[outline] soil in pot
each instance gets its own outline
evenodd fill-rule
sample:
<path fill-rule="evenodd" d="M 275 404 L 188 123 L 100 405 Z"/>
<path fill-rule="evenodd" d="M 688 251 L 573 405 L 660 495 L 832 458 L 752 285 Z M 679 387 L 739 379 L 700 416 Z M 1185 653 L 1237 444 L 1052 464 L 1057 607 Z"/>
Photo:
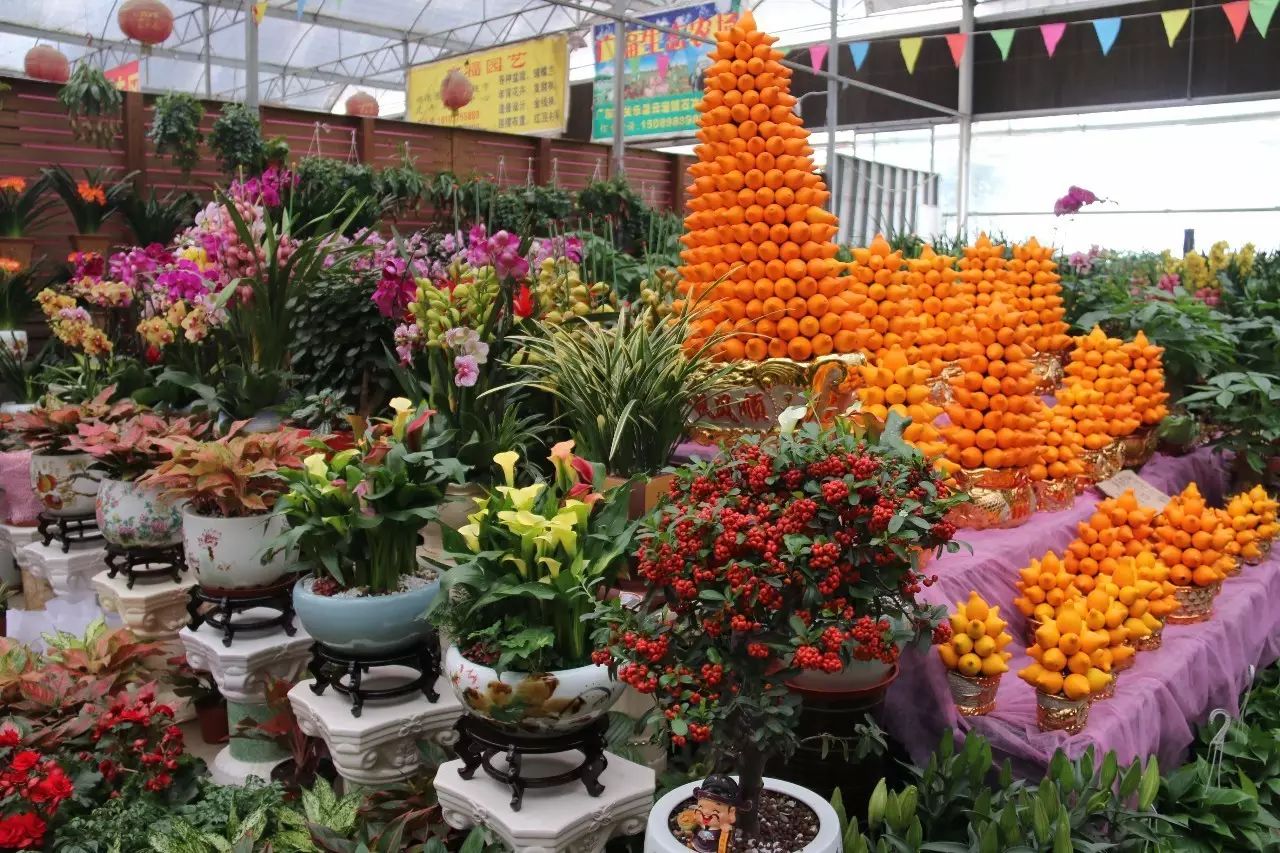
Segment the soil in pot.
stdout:
<path fill-rule="evenodd" d="M 728 844 L 729 853 L 794 853 L 802 850 L 818 836 L 819 820 L 813 809 L 787 794 L 766 790 L 761 798 L 757 826 L 750 836 L 735 830 Z M 687 847 L 694 850 L 694 837 L 697 830 L 696 799 L 690 798 L 670 814 L 668 826 L 673 835 Z"/>

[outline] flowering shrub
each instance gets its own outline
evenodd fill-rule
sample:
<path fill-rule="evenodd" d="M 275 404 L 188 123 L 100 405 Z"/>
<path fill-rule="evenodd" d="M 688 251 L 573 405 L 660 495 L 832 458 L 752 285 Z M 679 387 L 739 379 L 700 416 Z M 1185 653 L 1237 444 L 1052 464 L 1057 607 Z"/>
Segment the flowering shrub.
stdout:
<path fill-rule="evenodd" d="M 900 439 L 905 420 L 894 413 L 883 433 L 851 420 L 823 429 L 812 423 L 761 443 L 749 439 L 728 451 L 727 459 L 683 467 L 670 488 L 670 501 L 649 518 L 637 556 L 639 577 L 649 584 L 651 606 L 661 594 L 665 608 L 607 608 L 594 661 L 615 667 L 622 680 L 655 697 L 674 745 L 714 740 L 722 752 L 737 756 L 746 799 L 756 800 L 766 754 L 789 749 L 796 701 L 785 685 L 785 678 L 805 670 L 837 672 L 855 660 L 896 661 L 899 641 L 914 637 L 923 643 L 946 630 L 944 609 L 916 604 L 914 594 L 934 580 L 918 571 L 920 553 L 959 548 L 946 513 L 964 498 L 952 494 L 921 453 Z"/>

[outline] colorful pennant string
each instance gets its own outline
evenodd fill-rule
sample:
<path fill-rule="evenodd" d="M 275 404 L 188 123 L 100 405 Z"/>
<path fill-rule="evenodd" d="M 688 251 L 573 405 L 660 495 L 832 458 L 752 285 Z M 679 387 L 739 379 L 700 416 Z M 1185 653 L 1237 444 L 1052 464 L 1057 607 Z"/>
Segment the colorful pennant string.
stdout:
<path fill-rule="evenodd" d="M 1057 22 L 1055 23 L 1044 24 L 1039 27 L 1044 42 L 1045 48 L 1049 56 L 1053 56 L 1067 26 L 1066 22 Z"/>
<path fill-rule="evenodd" d="M 1161 12 L 1161 18 L 1168 41 L 1169 46 L 1172 47 L 1182 29 L 1185 25 L 1192 11 L 1188 8 Z"/>
<path fill-rule="evenodd" d="M 867 56 L 870 46 L 869 42 L 861 41 L 856 41 L 849 44 L 850 51 L 854 64 L 855 70 L 860 70 Z"/>
<path fill-rule="evenodd" d="M 913 74 L 914 70 L 923 42 L 923 37 L 909 37 L 899 39 L 900 49 L 909 74 Z"/>
<path fill-rule="evenodd" d="M 955 65 L 958 69 L 962 61 L 967 47 L 968 35 L 964 33 L 950 33 L 945 36 Z"/>
<path fill-rule="evenodd" d="M 1016 30 L 1011 28 L 994 30 L 990 31 L 990 35 L 1000 49 L 1002 61 L 1006 61 L 1008 57 L 1010 49 Z"/>
<path fill-rule="evenodd" d="M 820 71 L 829 47 L 825 44 L 817 44 L 809 47 L 810 58 L 812 67 L 814 71 Z"/>
<path fill-rule="evenodd" d="M 1104 56 L 1108 55 L 1116 40 L 1121 26 L 1121 19 L 1116 17 L 1101 19 L 1095 19 L 1092 23 Z"/>

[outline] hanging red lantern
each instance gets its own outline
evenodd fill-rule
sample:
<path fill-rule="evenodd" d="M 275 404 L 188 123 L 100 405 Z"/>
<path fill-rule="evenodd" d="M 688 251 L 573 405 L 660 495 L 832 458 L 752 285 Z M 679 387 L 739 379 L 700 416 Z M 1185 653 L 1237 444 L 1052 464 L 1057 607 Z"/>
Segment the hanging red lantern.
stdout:
<path fill-rule="evenodd" d="M 126 0 L 120 8 L 117 18 L 121 31 L 128 37 L 148 45 L 158 44 L 166 40 L 173 31 L 174 17 L 170 9 L 160 0 Z"/>
<path fill-rule="evenodd" d="M 65 83 L 69 79 L 70 71 L 68 59 L 61 52 L 49 45 L 37 45 L 26 53 L 24 60 L 24 70 L 26 75 L 34 79 L 58 83 Z"/>
<path fill-rule="evenodd" d="M 359 90 L 345 101 L 346 115 L 375 118 L 379 115 L 380 109 L 378 101 L 368 93 Z"/>
<path fill-rule="evenodd" d="M 468 78 L 458 69 L 451 69 L 441 83 L 441 97 L 443 105 L 455 114 L 470 103 L 474 95 L 474 87 Z"/>

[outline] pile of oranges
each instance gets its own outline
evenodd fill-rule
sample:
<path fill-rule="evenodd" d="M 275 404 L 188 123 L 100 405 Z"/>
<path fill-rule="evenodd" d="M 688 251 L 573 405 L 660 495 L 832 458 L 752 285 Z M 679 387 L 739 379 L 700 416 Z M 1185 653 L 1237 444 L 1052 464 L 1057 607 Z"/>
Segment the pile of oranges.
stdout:
<path fill-rule="evenodd" d="M 1012 642 L 1012 637 L 1006 632 L 1007 622 L 999 617 L 999 606 L 990 606 L 976 591 L 972 591 L 967 602 L 958 602 L 950 618 L 952 633 L 951 640 L 935 646 L 945 666 L 967 677 L 998 676 L 1008 671 L 1007 661 L 1012 657 L 1011 653 L 1003 650 Z"/>
<path fill-rule="evenodd" d="M 1130 382 L 1134 389 L 1133 405 L 1144 426 L 1155 426 L 1167 416 L 1168 411 L 1166 403 L 1170 395 L 1165 391 L 1163 363 L 1163 348 L 1151 343 L 1141 329 L 1132 341 L 1125 344 L 1124 349 L 1129 358 Z"/>
<path fill-rule="evenodd" d="M 1088 449 L 1099 449 L 1114 438 L 1130 435 L 1143 424 L 1136 405 L 1138 393 L 1131 376 L 1132 364 L 1132 349 L 1121 340 L 1109 337 L 1096 326 L 1089 334 L 1078 338 L 1065 371 L 1066 377 L 1060 398 L 1070 405 L 1082 436 L 1098 445 Z"/>
<path fill-rule="evenodd" d="M 844 290 L 844 281 L 834 277 L 836 219 L 821 207 L 830 194 L 814 169 L 807 133 L 793 108 L 797 100 L 789 91 L 792 71 L 781 63 L 785 55 L 771 46 L 777 39 L 758 30 L 749 11 L 731 29 L 718 33 L 701 102 L 696 161 L 688 170 L 692 180 L 683 243 L 680 290 L 698 312 L 689 346 L 696 349 L 712 335 L 723 335 L 718 352 L 725 359 L 784 357 L 801 360 L 855 348 L 850 333 L 861 324 L 852 311 L 832 311 L 831 300 Z"/>
<path fill-rule="evenodd" d="M 1154 521 L 1152 546 L 1159 561 L 1170 568 L 1169 580 L 1176 586 L 1208 587 L 1221 581 L 1236 568 L 1235 559 L 1226 552 L 1227 546 L 1235 540 L 1235 534 L 1229 517 L 1226 512 L 1207 506 L 1195 483 L 1191 483 L 1178 495 L 1174 496 Z"/>
<path fill-rule="evenodd" d="M 1094 588 L 1097 576 L 1113 576 L 1122 557 L 1136 557 L 1149 549 L 1148 541 L 1154 533 L 1153 523 L 1156 513 L 1151 508 L 1140 506 L 1132 490 L 1127 490 L 1117 498 L 1101 501 L 1092 516 L 1077 525 L 1077 538 L 1068 546 L 1063 559 L 1065 571 L 1075 576 L 1074 584 L 1085 593 Z"/>
<path fill-rule="evenodd" d="M 857 391 L 863 410 L 883 420 L 893 411 L 910 418 L 912 422 L 905 428 L 903 437 L 918 448 L 929 458 L 940 456 L 945 448 L 933 423 L 942 410 L 930 400 L 931 389 L 928 383 L 931 371 L 926 366 L 909 364 L 906 350 L 894 348 L 887 351 L 873 364 L 860 367 L 861 386 Z"/>
<path fill-rule="evenodd" d="M 1107 622 L 1119 617 L 1106 615 L 1092 605 L 1096 603 L 1108 608 L 1106 613 L 1111 613 L 1109 600 L 1092 602 L 1076 599 L 1059 609 L 1055 618 L 1043 622 L 1035 632 L 1035 643 L 1028 647 L 1027 652 L 1034 662 L 1017 674 L 1038 691 L 1051 696 L 1062 695 L 1069 699 L 1082 699 L 1102 692 L 1111 685 L 1113 677 L 1110 672 L 1116 661 L 1112 649 L 1112 635 L 1106 628 Z M 1100 599 L 1109 597 L 1096 592 L 1089 595 Z"/>
<path fill-rule="evenodd" d="M 1007 266 L 1012 285 L 1012 295 L 1018 308 L 1034 314 L 1034 319 L 1027 317 L 1031 344 L 1035 351 L 1043 353 L 1055 353 L 1066 350 L 1072 342 L 1067 333 L 1069 326 L 1064 320 L 1065 308 L 1061 294 L 1062 288 L 1051 248 L 1041 246 L 1033 236 L 1026 244 L 1012 247 L 1013 258 Z"/>
<path fill-rule="evenodd" d="M 1227 553 L 1249 563 L 1260 561 L 1270 548 L 1271 541 L 1280 529 L 1277 523 L 1277 501 L 1269 496 L 1263 487 L 1259 485 L 1247 491 L 1234 496 L 1229 500 L 1225 511 L 1230 521 L 1235 538 L 1227 547 Z"/>

